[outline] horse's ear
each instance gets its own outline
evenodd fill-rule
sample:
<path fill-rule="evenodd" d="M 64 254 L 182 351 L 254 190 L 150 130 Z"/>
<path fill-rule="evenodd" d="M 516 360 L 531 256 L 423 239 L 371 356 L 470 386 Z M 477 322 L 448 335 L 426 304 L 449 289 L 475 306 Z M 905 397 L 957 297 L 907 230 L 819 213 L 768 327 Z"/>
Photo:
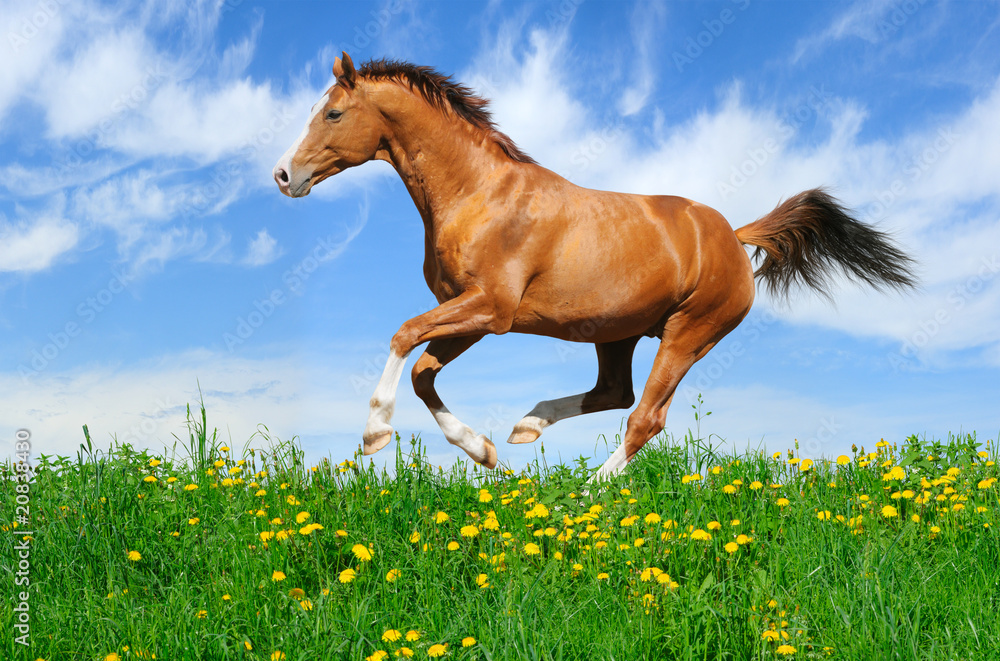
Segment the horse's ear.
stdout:
<path fill-rule="evenodd" d="M 353 88 L 355 84 L 356 70 L 350 57 L 346 52 L 342 52 L 343 58 L 336 58 L 333 67 L 333 73 L 336 77 L 338 82 L 343 84 L 349 88 Z"/>

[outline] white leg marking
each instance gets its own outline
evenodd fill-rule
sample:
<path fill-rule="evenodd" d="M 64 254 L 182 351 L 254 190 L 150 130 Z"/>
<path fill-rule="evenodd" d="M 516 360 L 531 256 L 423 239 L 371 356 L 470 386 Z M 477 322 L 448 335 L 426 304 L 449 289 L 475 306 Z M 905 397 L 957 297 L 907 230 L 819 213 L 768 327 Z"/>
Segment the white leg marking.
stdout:
<path fill-rule="evenodd" d="M 485 436 L 476 434 L 471 428 L 460 421 L 444 406 L 439 409 L 432 409 L 431 412 L 447 440 L 452 444 L 461 448 L 474 460 L 480 463 L 487 459 L 487 440 Z"/>
<path fill-rule="evenodd" d="M 616 449 L 609 457 L 599 470 L 590 478 L 589 483 L 594 483 L 599 482 L 618 474 L 624 469 L 628 462 L 626 456 L 625 444 L 621 444 Z"/>
<path fill-rule="evenodd" d="M 514 425 L 512 434 L 508 440 L 509 443 L 519 443 L 537 439 L 545 428 L 563 419 L 582 414 L 582 403 L 585 395 L 581 394 L 558 399 L 539 402 L 531 412 Z M 532 434 L 536 438 L 531 438 Z"/>
<path fill-rule="evenodd" d="M 373 441 L 385 434 L 393 431 L 389 423 L 393 414 L 397 388 L 405 365 L 407 356 L 397 356 L 394 351 L 391 351 L 381 378 L 370 401 L 370 413 L 363 437 L 366 442 Z"/>

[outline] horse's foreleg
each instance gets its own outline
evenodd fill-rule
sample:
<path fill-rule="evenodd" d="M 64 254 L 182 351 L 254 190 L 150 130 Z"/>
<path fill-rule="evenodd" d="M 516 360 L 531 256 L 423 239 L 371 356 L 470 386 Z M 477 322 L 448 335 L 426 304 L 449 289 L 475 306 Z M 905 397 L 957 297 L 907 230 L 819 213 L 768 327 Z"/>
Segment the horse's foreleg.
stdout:
<path fill-rule="evenodd" d="M 435 378 L 442 368 L 478 341 L 484 335 L 477 335 L 454 338 L 432 340 L 413 368 L 412 375 L 414 391 L 428 407 L 448 441 L 466 451 L 473 460 L 488 468 L 495 468 L 497 461 L 497 453 L 494 444 L 482 434 L 478 435 L 469 427 L 456 418 L 443 403 L 434 387 Z"/>
<path fill-rule="evenodd" d="M 560 420 L 583 414 L 620 408 L 629 408 L 634 402 L 632 375 L 632 358 L 639 336 L 614 342 L 595 344 L 599 366 L 599 374 L 595 387 L 587 393 L 540 402 L 522 419 L 514 427 L 507 443 L 526 443 L 535 441 L 545 428 Z"/>
<path fill-rule="evenodd" d="M 430 340 L 475 336 L 480 337 L 490 332 L 503 332 L 507 330 L 495 313 L 492 301 L 480 287 L 473 287 L 455 298 L 442 304 L 430 311 L 407 321 L 393 337 L 390 344 L 390 355 L 383 373 L 370 402 L 370 412 L 363 436 L 365 455 L 373 454 L 391 441 L 393 430 L 390 423 L 394 408 L 397 387 L 407 358 L 416 346 Z"/>

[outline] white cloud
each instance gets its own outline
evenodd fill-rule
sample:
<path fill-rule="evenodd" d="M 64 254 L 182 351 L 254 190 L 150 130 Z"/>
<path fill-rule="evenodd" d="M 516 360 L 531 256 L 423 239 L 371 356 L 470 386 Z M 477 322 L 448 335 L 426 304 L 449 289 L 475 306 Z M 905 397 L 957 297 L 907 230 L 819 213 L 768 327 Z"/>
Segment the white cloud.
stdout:
<path fill-rule="evenodd" d="M 55 55 L 62 39 L 67 21 L 72 22 L 73 18 L 66 15 L 69 10 L 63 5 L 42 5 L 32 2 L 21 2 L 11 0 L 0 3 L 0 14 L 5 20 L 0 25 L 2 37 L 0 48 L 4 53 L 4 66 L 0 67 L 0 120 L 4 119 L 8 109 L 21 99 L 26 87 L 39 79 L 42 71 Z"/>
<path fill-rule="evenodd" d="M 657 56 L 654 47 L 657 41 L 657 32 L 662 29 L 666 12 L 666 7 L 662 0 L 651 0 L 647 2 L 640 2 L 634 7 L 631 22 L 632 40 L 636 47 L 636 55 L 630 67 L 633 73 L 633 82 L 623 90 L 619 105 L 621 115 L 628 116 L 637 113 L 645 106 L 655 86 L 655 71 L 659 63 L 654 60 Z"/>
<path fill-rule="evenodd" d="M 95 128 L 98 144 L 104 143 L 113 133 L 113 124 L 142 104 L 152 91 L 167 75 L 162 61 L 155 61 L 148 42 L 141 30 L 133 28 L 116 33 L 111 32 L 79 45 L 71 57 L 54 61 L 42 75 L 34 92 L 29 92 L 46 112 L 49 139 L 78 138 Z"/>
<path fill-rule="evenodd" d="M 167 262 L 180 257 L 195 256 L 204 252 L 209 243 L 208 234 L 202 229 L 193 229 L 186 227 L 173 227 L 157 234 L 138 248 L 132 260 L 132 268 L 135 273 L 142 273 L 154 268 L 159 269 Z M 224 237 L 219 241 L 227 241 L 228 237 Z"/>
<path fill-rule="evenodd" d="M 59 209 L 62 205 L 56 205 L 41 216 L 31 220 L 21 219 L 11 224 L 0 214 L 0 272 L 10 272 L 31 273 L 46 269 L 60 256 L 69 252 L 77 245 L 80 234 L 78 227 L 73 223 L 62 218 Z"/>
<path fill-rule="evenodd" d="M 255 238 L 249 241 L 248 251 L 243 263 L 249 266 L 259 266 L 271 263 L 281 255 L 281 251 L 278 247 L 275 239 L 271 237 L 265 228 L 259 231 Z"/>

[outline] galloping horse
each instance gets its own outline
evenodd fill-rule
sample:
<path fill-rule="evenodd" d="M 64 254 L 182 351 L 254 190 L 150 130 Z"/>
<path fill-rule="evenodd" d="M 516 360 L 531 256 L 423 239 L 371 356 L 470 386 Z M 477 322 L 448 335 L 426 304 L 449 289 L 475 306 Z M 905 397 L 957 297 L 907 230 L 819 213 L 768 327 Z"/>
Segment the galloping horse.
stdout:
<path fill-rule="evenodd" d="M 489 469 L 497 464 L 495 444 L 460 421 L 444 406 L 433 385 L 439 371 L 487 334 L 528 333 L 569 340 L 594 343 L 598 361 L 597 385 L 586 393 L 541 402 L 514 426 L 509 443 L 530 443 L 556 421 L 586 413 L 633 406 L 631 363 L 637 341 L 644 336 L 660 338 L 660 345 L 638 406 L 629 416 L 624 440 L 594 476 L 595 480 L 621 471 L 649 439 L 662 430 L 674 392 L 685 373 L 745 317 L 755 298 L 755 275 L 780 297 L 800 282 L 826 294 L 829 276 L 838 270 L 877 289 L 913 287 L 912 262 L 882 233 L 856 220 L 820 188 L 802 192 L 751 224 L 734 231 L 716 210 L 681 197 L 622 194 L 581 188 L 536 163 L 494 126 L 485 101 L 468 88 L 429 68 L 401 62 L 371 61 L 357 69 L 346 52 L 332 67 L 337 81 L 314 107 L 302 134 L 277 163 L 272 173 L 282 193 L 291 197 L 306 196 L 315 184 L 343 170 L 377 158 L 389 162 L 401 177 L 421 216 L 425 230 L 424 277 L 440 305 L 404 323 L 391 340 L 389 358 L 370 403 L 370 414 L 362 437 L 366 456 L 389 444 L 396 391 L 407 357 L 419 344 L 429 343 L 412 370 L 413 389 L 429 408 L 447 440 Z M 754 259 L 763 258 L 755 273 L 743 244 L 755 246 Z"/>

